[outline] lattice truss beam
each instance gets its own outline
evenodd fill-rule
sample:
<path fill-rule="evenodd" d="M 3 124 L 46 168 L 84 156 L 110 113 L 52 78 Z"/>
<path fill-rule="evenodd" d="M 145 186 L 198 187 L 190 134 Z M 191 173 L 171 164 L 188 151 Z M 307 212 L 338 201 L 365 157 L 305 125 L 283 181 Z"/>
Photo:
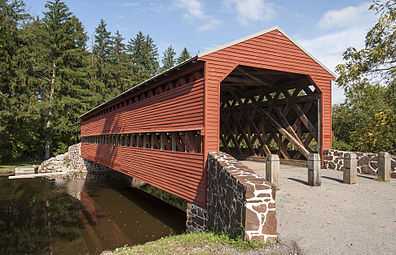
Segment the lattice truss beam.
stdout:
<path fill-rule="evenodd" d="M 244 68 L 239 68 L 223 81 L 221 89 L 221 125 L 220 146 L 222 150 L 238 158 L 257 157 L 265 157 L 274 152 L 286 159 L 307 159 L 309 152 L 315 152 L 319 150 L 318 111 L 319 94 L 308 77 L 297 75 L 282 75 L 278 72 L 274 73 L 260 73 L 255 70 L 248 70 Z"/>

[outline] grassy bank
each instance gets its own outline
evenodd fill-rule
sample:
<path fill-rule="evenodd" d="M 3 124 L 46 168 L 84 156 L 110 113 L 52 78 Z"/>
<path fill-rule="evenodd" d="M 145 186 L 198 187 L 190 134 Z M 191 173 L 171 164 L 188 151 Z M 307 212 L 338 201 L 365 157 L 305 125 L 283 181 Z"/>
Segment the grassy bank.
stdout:
<path fill-rule="evenodd" d="M 35 162 L 23 162 L 21 163 L 16 163 L 4 164 L 0 164 L 0 176 L 5 175 L 9 175 L 13 174 L 16 167 L 32 167 Z"/>
<path fill-rule="evenodd" d="M 240 240 L 234 240 L 222 235 L 218 235 L 211 233 L 188 233 L 190 234 L 185 234 L 163 238 L 159 240 L 140 245 L 129 247 L 124 247 L 116 249 L 113 253 L 115 255 L 149 254 L 160 255 L 186 254 L 203 255 L 210 254 L 217 255 L 240 254 L 263 254 L 272 255 L 301 254 L 296 244 L 288 245 L 277 243 L 266 243 L 258 241 L 254 241 L 248 242 Z"/>

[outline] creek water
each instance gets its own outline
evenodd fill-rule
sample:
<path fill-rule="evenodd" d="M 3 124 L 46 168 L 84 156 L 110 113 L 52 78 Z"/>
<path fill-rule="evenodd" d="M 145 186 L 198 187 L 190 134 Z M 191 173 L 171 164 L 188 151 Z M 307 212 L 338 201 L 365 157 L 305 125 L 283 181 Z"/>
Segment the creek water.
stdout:
<path fill-rule="evenodd" d="M 42 178 L 11 180 L 0 176 L 0 254 L 51 254 L 58 255 L 99 254 L 105 250 L 111 250 L 126 245 L 135 245 L 158 239 L 162 237 L 181 233 L 185 231 L 185 213 L 139 190 L 126 187 L 108 180 L 104 182 L 90 181 L 86 180 L 56 181 Z"/>

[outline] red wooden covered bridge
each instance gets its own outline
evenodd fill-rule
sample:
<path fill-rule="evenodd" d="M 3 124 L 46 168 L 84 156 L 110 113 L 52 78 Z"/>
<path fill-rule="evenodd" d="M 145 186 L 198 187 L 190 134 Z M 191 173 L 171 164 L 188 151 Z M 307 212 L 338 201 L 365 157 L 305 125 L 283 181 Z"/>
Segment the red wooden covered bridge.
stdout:
<path fill-rule="evenodd" d="M 82 157 L 139 179 L 192 203 L 205 207 L 206 195 L 206 176 L 205 169 L 208 152 L 221 150 L 230 154 L 237 158 L 259 158 L 275 152 L 282 158 L 304 160 L 310 152 L 320 152 L 331 147 L 332 140 L 331 119 L 331 85 L 334 75 L 314 58 L 294 42 L 277 27 L 231 43 L 194 57 L 133 87 L 116 97 L 98 106 L 81 116 Z"/>

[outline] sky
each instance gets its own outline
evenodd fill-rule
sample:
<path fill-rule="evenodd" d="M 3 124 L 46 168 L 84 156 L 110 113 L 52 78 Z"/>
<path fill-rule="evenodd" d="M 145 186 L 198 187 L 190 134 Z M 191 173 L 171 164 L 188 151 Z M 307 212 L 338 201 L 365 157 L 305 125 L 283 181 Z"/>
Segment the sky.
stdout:
<path fill-rule="evenodd" d="M 367 9 L 371 2 L 355 0 L 301 0 L 297 1 L 287 0 L 110 0 L 106 1 L 92 0 L 64 0 L 72 12 L 82 21 L 91 40 L 95 29 L 101 18 L 105 20 L 109 30 L 113 32 L 119 30 L 127 40 L 132 37 L 139 31 L 149 34 L 155 41 L 161 52 L 171 44 L 179 53 L 183 47 L 187 47 L 191 53 L 196 54 L 237 39 L 275 26 L 279 27 L 329 69 L 334 71 L 337 64 L 342 62 L 342 55 L 346 48 L 351 47 L 360 48 L 364 46 L 364 37 L 367 32 L 374 24 L 376 20 L 375 14 Z M 41 16 L 44 9 L 45 1 L 33 0 L 25 0 L 28 11 L 35 16 Z M 333 84 L 333 104 L 342 103 L 345 98 L 343 90 Z"/>

